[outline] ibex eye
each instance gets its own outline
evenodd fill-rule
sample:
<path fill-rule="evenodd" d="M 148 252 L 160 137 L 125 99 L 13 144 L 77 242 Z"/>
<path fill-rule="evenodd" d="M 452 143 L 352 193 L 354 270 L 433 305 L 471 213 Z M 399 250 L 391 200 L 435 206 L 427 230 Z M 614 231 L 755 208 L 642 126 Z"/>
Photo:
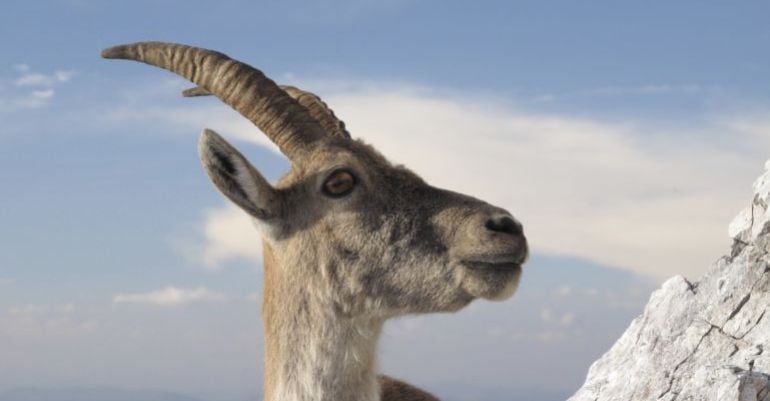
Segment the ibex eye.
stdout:
<path fill-rule="evenodd" d="M 322 192 L 326 195 L 332 197 L 341 197 L 350 193 L 356 185 L 356 178 L 352 173 L 346 170 L 337 170 L 330 175 L 323 184 Z"/>

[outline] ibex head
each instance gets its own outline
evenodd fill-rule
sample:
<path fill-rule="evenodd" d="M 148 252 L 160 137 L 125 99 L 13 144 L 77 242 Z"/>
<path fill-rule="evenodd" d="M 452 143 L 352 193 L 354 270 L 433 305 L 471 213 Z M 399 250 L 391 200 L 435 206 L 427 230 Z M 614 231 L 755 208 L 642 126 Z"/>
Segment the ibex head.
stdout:
<path fill-rule="evenodd" d="M 505 210 L 468 196 L 433 187 L 404 167 L 391 164 L 371 146 L 351 138 L 342 124 L 320 99 L 294 88 L 281 88 L 254 68 L 216 52 L 175 44 L 147 42 L 106 49 L 103 57 L 136 60 L 167 69 L 191 80 L 204 90 L 218 97 L 260 128 L 291 161 L 292 169 L 273 186 L 233 147 L 213 131 L 206 130 L 200 140 L 200 156 L 207 173 L 218 189 L 253 218 L 262 232 L 265 243 L 266 269 L 271 269 L 265 285 L 304 291 L 343 314 L 388 317 L 400 314 L 457 310 L 477 298 L 502 299 L 511 295 L 516 288 L 529 250 L 521 225 Z"/>

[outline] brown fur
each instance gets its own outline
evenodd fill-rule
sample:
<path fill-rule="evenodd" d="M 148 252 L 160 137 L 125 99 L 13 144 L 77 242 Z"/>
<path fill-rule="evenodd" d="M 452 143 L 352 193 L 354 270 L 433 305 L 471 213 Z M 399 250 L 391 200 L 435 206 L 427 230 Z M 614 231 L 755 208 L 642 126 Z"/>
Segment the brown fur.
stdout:
<path fill-rule="evenodd" d="M 263 314 L 265 346 L 264 401 L 431 401 L 437 398 L 400 381 L 377 375 L 376 348 L 385 320 L 407 314 L 457 311 L 478 298 L 500 300 L 513 295 L 529 250 L 521 225 L 506 211 L 475 198 L 430 186 L 405 167 L 392 165 L 372 147 L 352 139 L 334 113 L 316 96 L 294 88 L 280 88 L 258 70 L 218 52 L 170 43 L 146 42 L 105 49 L 103 57 L 138 60 L 170 70 L 189 78 L 204 89 L 187 94 L 213 93 L 262 129 L 292 161 L 292 169 L 273 186 L 233 147 L 213 131 L 204 131 L 198 148 L 206 172 L 218 190 L 250 215 L 262 233 L 264 242 Z M 323 183 L 340 170 L 353 177 L 349 191 L 339 195 L 327 192 Z"/>
<path fill-rule="evenodd" d="M 264 273 L 263 312 L 265 347 L 265 401 L 292 400 L 378 401 L 435 400 L 433 396 L 404 383 L 386 378 L 377 380 L 376 346 L 385 319 L 403 314 L 456 311 L 478 297 L 497 299 L 508 297 L 516 287 L 520 272 L 518 268 L 471 269 L 462 263 L 467 258 L 483 258 L 487 255 L 513 255 L 520 264 L 527 255 L 523 237 L 492 231 L 484 225 L 491 216 L 508 213 L 471 197 L 431 187 L 408 169 L 392 165 L 371 147 L 360 142 L 334 139 L 316 151 L 312 158 L 294 168 L 273 187 L 220 137 L 210 134 L 202 140 L 202 157 L 212 179 L 225 194 L 249 211 L 264 234 Z M 327 174 L 341 166 L 355 173 L 361 187 L 344 199 L 329 199 L 316 190 Z M 219 168 L 221 154 L 230 154 L 229 166 Z M 223 176 L 222 169 L 226 167 L 237 171 Z"/>
<path fill-rule="evenodd" d="M 381 391 L 381 401 L 440 401 L 436 397 L 431 394 L 419 389 L 404 382 L 384 375 L 379 376 Z"/>

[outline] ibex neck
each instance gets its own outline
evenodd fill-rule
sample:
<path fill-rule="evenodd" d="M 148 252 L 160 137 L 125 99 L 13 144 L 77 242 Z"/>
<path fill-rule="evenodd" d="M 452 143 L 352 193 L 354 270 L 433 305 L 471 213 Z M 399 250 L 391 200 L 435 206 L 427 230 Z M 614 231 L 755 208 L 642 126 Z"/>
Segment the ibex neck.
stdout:
<path fill-rule="evenodd" d="M 376 369 L 376 348 L 383 321 L 378 319 L 345 316 L 310 287 L 306 286 L 307 280 L 294 280 L 281 277 L 293 267 L 278 266 L 269 249 L 265 245 L 265 273 L 263 307 L 263 319 L 265 343 L 264 401 L 380 401 L 380 392 Z"/>

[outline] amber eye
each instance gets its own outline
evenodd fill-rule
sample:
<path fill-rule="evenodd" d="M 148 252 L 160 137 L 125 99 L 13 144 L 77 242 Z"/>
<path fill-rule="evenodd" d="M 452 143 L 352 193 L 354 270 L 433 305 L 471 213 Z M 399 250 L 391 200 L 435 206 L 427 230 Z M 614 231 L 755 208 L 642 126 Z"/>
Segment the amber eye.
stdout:
<path fill-rule="evenodd" d="M 337 170 L 327 178 L 323 185 L 323 191 L 325 195 L 332 197 L 341 197 L 350 193 L 356 185 L 356 179 L 352 173 L 346 170 Z"/>

